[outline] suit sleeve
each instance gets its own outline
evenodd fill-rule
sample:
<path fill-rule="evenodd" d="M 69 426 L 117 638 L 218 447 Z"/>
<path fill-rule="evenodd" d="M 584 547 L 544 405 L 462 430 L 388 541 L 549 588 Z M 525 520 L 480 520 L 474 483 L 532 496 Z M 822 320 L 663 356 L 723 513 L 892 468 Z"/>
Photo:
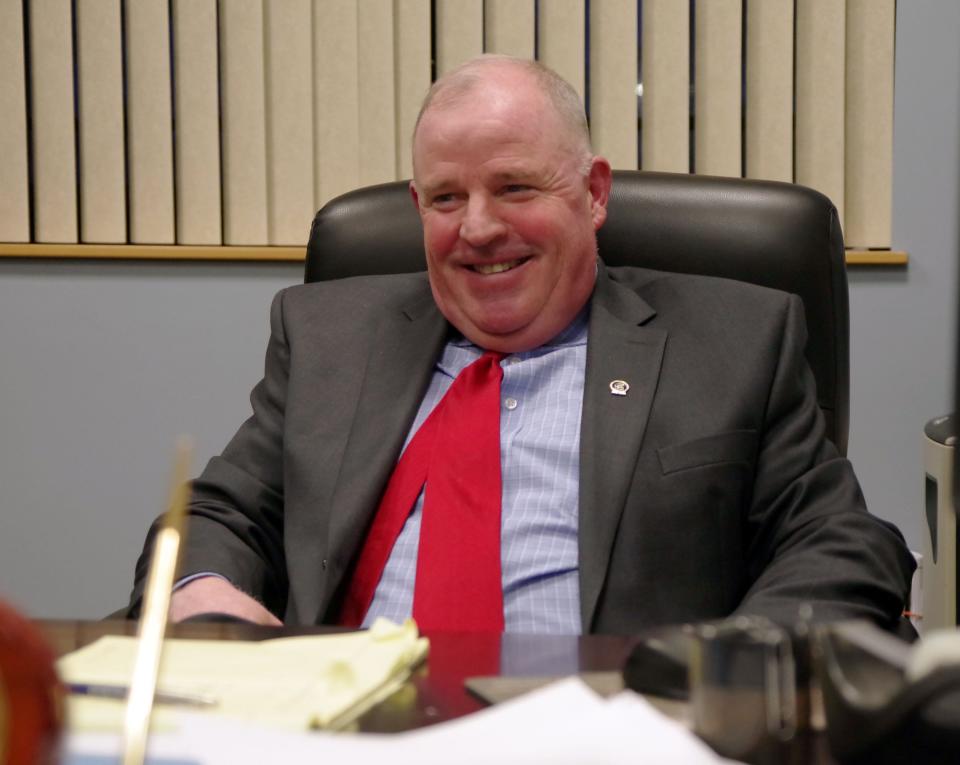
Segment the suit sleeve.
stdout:
<path fill-rule="evenodd" d="M 203 473 L 192 483 L 185 546 L 181 553 L 180 575 L 184 577 L 199 572 L 217 573 L 260 601 L 281 619 L 286 605 L 287 579 L 283 542 L 283 456 L 284 418 L 289 372 L 289 350 L 284 325 L 284 290 L 274 298 L 270 312 L 271 332 L 266 355 L 264 376 L 251 393 L 252 415 L 241 427 L 220 456 L 212 458 Z M 143 550 L 136 564 L 135 582 L 127 612 L 132 617 L 138 612 L 154 538 L 161 524 L 159 517 L 151 527 Z"/>
<path fill-rule="evenodd" d="M 891 627 L 899 618 L 906 600 L 915 563 L 898 530 L 867 512 L 862 492 L 850 464 L 824 436 L 823 420 L 817 404 L 814 379 L 804 357 L 806 334 L 801 301 L 792 295 L 785 314 L 781 346 L 767 404 L 753 495 L 746 522 L 746 546 L 751 584 L 737 612 L 761 614 L 788 625 L 795 620 L 801 603 L 812 602 L 816 621 L 863 618 Z"/>

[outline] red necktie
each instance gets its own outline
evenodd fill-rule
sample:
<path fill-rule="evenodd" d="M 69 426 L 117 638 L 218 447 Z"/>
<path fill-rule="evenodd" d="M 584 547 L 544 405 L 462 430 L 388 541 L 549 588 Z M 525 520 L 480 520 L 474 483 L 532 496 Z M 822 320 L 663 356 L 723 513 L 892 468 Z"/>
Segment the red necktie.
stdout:
<path fill-rule="evenodd" d="M 408 444 L 391 477 L 361 551 L 339 618 L 342 624 L 358 626 L 366 614 L 390 552 L 422 487 L 426 484 L 419 543 L 413 613 L 420 629 L 462 631 L 503 631 L 503 618 L 500 552 L 501 484 L 500 451 L 500 393 L 502 353 L 487 352 L 460 373 L 451 387 Z"/>

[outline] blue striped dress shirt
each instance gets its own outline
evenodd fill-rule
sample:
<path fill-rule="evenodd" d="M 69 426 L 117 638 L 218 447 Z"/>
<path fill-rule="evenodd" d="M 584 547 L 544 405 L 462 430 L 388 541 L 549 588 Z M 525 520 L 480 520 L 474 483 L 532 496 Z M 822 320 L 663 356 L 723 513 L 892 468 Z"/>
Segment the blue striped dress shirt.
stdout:
<path fill-rule="evenodd" d="M 501 558 L 503 584 L 505 631 L 520 633 L 580 634 L 581 630 L 578 567 L 578 509 L 580 425 L 586 361 L 587 310 L 551 342 L 536 349 L 506 357 L 500 362 L 504 372 L 501 393 L 501 449 L 502 487 Z M 392 550 L 364 622 L 367 627 L 379 615 L 398 621 L 411 615 L 423 495 L 422 491 Z M 437 363 L 430 384 L 407 438 L 408 443 L 460 372 L 482 354 L 481 349 L 460 337 L 447 343 Z"/>

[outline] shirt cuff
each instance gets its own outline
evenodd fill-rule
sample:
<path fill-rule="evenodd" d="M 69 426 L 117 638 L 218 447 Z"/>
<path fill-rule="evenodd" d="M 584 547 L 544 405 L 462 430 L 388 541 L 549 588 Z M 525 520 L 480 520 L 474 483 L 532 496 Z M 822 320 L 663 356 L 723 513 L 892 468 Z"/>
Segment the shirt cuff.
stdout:
<path fill-rule="evenodd" d="M 199 572 L 184 577 L 176 581 L 173 586 L 172 592 L 175 592 L 187 584 L 198 579 L 212 577 L 220 579 L 229 582 L 229 580 L 224 576 L 215 572 Z"/>

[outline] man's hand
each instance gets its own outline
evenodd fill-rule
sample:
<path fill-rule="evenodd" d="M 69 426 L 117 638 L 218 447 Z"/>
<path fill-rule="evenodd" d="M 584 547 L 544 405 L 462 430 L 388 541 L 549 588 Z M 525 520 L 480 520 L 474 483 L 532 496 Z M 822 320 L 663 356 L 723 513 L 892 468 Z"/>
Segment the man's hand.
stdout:
<path fill-rule="evenodd" d="M 261 604 L 252 597 L 237 589 L 224 579 L 214 576 L 204 576 L 188 583 L 172 594 L 170 609 L 170 621 L 179 622 L 197 614 L 214 612 L 229 614 L 253 623 L 271 626 L 283 626 L 281 622 Z"/>

